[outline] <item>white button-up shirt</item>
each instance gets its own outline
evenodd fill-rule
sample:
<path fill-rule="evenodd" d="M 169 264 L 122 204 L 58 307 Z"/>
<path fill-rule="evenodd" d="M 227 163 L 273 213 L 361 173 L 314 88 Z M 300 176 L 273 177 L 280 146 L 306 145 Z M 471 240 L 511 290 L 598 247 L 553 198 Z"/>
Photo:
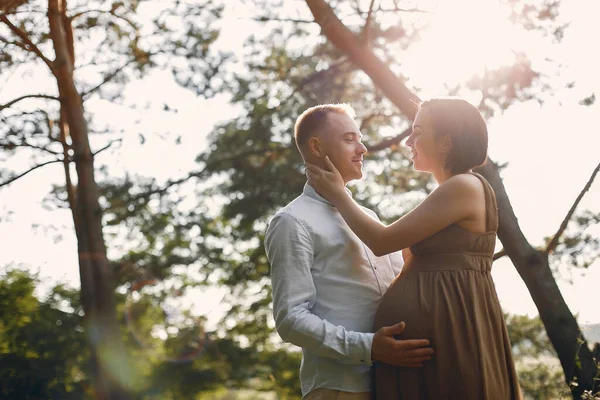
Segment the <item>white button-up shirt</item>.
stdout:
<path fill-rule="evenodd" d="M 304 395 L 317 388 L 327 388 L 351 392 L 364 392 L 370 390 L 369 373 L 375 313 L 382 296 L 404 264 L 400 252 L 377 258 L 371 251 L 349 228 L 334 206 L 321 196 L 306 183 L 303 193 L 274 216 L 268 227 L 265 240 L 266 251 L 271 267 L 271 276 L 273 292 L 273 308 L 277 331 L 283 340 L 303 348 L 303 356 L 300 371 L 301 388 Z M 376 213 L 364 208 L 373 218 L 377 218 Z"/>

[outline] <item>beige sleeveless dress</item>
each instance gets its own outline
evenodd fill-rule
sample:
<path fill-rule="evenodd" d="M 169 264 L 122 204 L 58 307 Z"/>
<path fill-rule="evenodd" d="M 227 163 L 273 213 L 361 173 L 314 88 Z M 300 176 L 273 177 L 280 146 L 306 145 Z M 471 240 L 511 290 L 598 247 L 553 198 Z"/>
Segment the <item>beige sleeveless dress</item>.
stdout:
<path fill-rule="evenodd" d="M 374 392 L 376 400 L 433 399 L 490 400 L 521 399 L 520 391 L 506 326 L 491 275 L 491 269 L 498 225 L 497 205 L 493 189 L 481 175 L 473 173 L 483 183 L 486 200 L 486 233 L 472 233 L 454 224 L 412 246 L 405 262 L 404 268 L 385 294 L 378 309 L 375 320 L 375 330 L 402 321 L 406 321 L 406 328 L 400 339 L 429 339 L 435 351 L 434 357 L 421 368 L 397 368 L 380 362 L 374 366 Z"/>

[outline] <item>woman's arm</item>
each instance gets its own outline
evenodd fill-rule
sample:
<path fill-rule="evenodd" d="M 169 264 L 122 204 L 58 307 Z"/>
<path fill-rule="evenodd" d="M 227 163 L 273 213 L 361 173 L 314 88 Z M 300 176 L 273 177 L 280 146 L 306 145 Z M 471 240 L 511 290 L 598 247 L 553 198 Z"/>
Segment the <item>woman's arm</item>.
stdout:
<path fill-rule="evenodd" d="M 383 255 L 406 248 L 438 232 L 444 228 L 456 222 L 471 218 L 474 210 L 474 201 L 477 197 L 477 187 L 473 183 L 481 185 L 477 178 L 466 175 L 457 175 L 441 185 L 413 210 L 389 226 L 385 226 L 367 216 L 350 197 L 336 199 L 334 204 L 349 226 L 364 243 L 378 256 Z"/>
<path fill-rule="evenodd" d="M 476 177 L 465 174 L 454 176 L 441 185 L 424 200 L 420 205 L 404 216 L 390 225 L 386 226 L 368 216 L 359 207 L 344 191 L 342 178 L 331 162 L 326 160 L 331 172 L 319 168 L 312 165 L 307 165 L 307 172 L 310 184 L 322 195 L 326 197 L 338 210 L 349 226 L 362 241 L 378 256 L 388 254 L 408 247 L 434 234 L 453 223 L 463 220 L 473 218 L 477 209 L 477 200 L 482 189 L 481 184 Z"/>

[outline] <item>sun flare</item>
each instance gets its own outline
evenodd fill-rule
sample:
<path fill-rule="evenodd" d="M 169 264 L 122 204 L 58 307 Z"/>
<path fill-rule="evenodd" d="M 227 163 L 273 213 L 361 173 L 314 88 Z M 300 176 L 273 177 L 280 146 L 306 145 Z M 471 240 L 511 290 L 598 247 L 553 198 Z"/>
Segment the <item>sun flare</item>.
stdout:
<path fill-rule="evenodd" d="M 507 12 L 494 0 L 459 0 L 451 2 L 440 1 L 431 17 L 431 24 L 422 34 L 422 41 L 415 45 L 414 57 L 418 59 L 419 74 L 434 78 L 437 82 L 451 86 L 467 80 L 472 76 L 487 69 L 493 69 L 514 63 L 519 34 L 515 26 L 511 24 L 507 17 Z"/>

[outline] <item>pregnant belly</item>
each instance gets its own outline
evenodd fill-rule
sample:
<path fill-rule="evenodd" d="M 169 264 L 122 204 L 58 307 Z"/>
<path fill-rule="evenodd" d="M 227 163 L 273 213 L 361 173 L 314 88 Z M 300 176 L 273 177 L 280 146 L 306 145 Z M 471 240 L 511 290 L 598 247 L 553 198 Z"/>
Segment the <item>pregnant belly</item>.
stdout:
<path fill-rule="evenodd" d="M 401 274 L 388 289 L 381 301 L 375 316 L 374 330 L 377 330 L 385 326 L 390 326 L 400 322 L 404 321 L 406 325 L 405 331 L 397 338 L 406 339 L 430 339 L 434 321 L 433 311 L 430 303 L 428 300 L 431 296 L 425 284 L 427 277 L 422 274 Z"/>

